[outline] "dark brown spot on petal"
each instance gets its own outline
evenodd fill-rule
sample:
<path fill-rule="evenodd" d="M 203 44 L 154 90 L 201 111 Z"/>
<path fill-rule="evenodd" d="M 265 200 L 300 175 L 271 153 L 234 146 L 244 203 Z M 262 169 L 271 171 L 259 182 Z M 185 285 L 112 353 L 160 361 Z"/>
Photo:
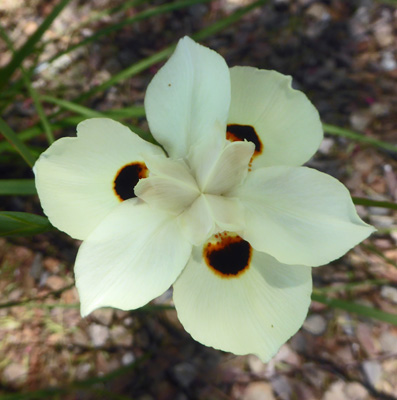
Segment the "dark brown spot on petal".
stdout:
<path fill-rule="evenodd" d="M 230 124 L 227 127 L 226 138 L 231 141 L 242 141 L 246 140 L 252 142 L 255 146 L 255 150 L 253 156 L 253 158 L 262 153 L 263 149 L 263 145 L 260 139 L 253 126 L 248 125 Z"/>
<path fill-rule="evenodd" d="M 205 245 L 203 251 L 203 256 L 206 263 L 214 273 L 224 278 L 231 278 L 239 276 L 249 268 L 252 254 L 252 249 L 249 243 L 241 238 L 240 236 L 226 232 L 224 232 L 214 236 L 212 240 Z"/>
<path fill-rule="evenodd" d="M 119 169 L 115 176 L 113 185 L 113 189 L 116 195 L 119 199 L 121 201 L 136 197 L 134 189 L 139 180 L 148 176 L 148 170 L 144 162 L 135 162 L 126 165 Z"/>

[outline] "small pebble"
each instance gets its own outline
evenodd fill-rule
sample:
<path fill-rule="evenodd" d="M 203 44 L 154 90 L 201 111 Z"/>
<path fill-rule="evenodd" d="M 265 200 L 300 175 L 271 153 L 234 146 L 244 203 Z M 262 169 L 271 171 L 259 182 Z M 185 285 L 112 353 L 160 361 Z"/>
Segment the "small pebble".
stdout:
<path fill-rule="evenodd" d="M 303 325 L 303 329 L 304 329 L 308 332 L 314 335 L 320 335 L 324 333 L 326 331 L 327 327 L 327 322 L 325 318 L 321 315 L 317 314 L 313 314 L 309 316 L 308 316 L 306 320 Z"/>

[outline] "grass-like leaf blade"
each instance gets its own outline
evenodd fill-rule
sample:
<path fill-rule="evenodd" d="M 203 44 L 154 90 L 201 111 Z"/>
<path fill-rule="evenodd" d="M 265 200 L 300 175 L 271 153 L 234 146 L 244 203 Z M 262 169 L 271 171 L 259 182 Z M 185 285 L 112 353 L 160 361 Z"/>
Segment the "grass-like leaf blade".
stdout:
<path fill-rule="evenodd" d="M 314 292 L 312 295 L 312 300 L 322 303 L 332 308 L 339 309 L 361 316 L 374 319 L 392 324 L 397 326 L 397 314 L 392 314 L 372 307 L 366 306 L 345 300 L 330 298 L 326 296 L 319 293 Z"/>
<path fill-rule="evenodd" d="M 34 181 L 33 179 L 16 179 L 18 180 L 10 179 L 0 179 L 0 196 L 9 195 L 15 195 L 26 196 L 33 195 L 37 194 Z"/>
<path fill-rule="evenodd" d="M 19 50 L 17 50 L 9 63 L 4 67 L 0 71 L 0 90 L 6 85 L 16 69 L 18 69 L 28 55 L 29 56 L 33 51 L 36 45 L 46 31 L 51 25 L 55 19 L 65 7 L 71 0 L 61 0 L 53 9 L 52 11 L 45 19 L 42 23 L 32 35 Z"/>
<path fill-rule="evenodd" d="M 28 213 L 20 212 L 2 211 L 0 214 L 0 236 L 28 236 L 49 231 L 54 229 L 47 218 L 42 216 L 37 215 Z"/>

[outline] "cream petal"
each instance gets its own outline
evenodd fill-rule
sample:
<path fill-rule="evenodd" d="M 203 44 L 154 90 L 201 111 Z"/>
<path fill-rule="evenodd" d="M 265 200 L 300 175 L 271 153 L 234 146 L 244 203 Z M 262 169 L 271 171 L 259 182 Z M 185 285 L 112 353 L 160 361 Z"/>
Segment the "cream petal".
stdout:
<path fill-rule="evenodd" d="M 76 284 L 81 300 L 81 312 L 83 317 L 99 307 L 108 306 L 125 310 L 134 309 L 145 305 L 151 300 L 166 291 L 172 284 L 185 266 L 191 253 L 192 247 L 182 234 L 175 220 L 166 213 L 153 209 L 138 199 L 130 199 L 118 205 L 89 236 L 83 243 L 79 250 L 75 267 Z"/>
<path fill-rule="evenodd" d="M 279 261 L 288 264 L 299 264 L 313 266 L 323 265 L 343 255 L 354 246 L 366 238 L 374 231 L 373 227 L 364 223 L 358 216 L 348 191 L 340 182 L 330 176 L 315 170 L 304 167 L 280 167 L 261 168 L 248 174 L 247 178 L 244 184 L 234 191 L 234 195 L 239 198 L 246 210 L 246 228 L 241 234 L 255 249 L 270 254 Z"/>
<path fill-rule="evenodd" d="M 178 223 L 184 235 L 192 244 L 197 245 L 201 244 L 210 236 L 215 232 L 215 222 L 205 195 L 201 194 L 192 204 L 191 206 L 178 216 Z"/>
<path fill-rule="evenodd" d="M 203 260 L 203 248 L 195 247 L 187 266 L 174 285 L 174 300 L 179 320 L 194 339 L 208 346 L 239 355 L 252 353 L 257 355 L 266 363 L 277 351 L 302 325 L 309 307 L 312 287 L 311 267 L 282 265 L 269 255 L 254 251 L 249 268 L 241 274 L 233 277 L 223 277 L 213 271 Z"/>
<path fill-rule="evenodd" d="M 114 189 L 115 179 L 122 167 L 135 162 L 143 162 L 142 154 L 163 154 L 161 148 L 145 141 L 121 124 L 109 119 L 89 119 L 79 124 L 77 128 L 77 137 L 73 138 L 69 137 L 60 139 L 55 142 L 41 155 L 34 168 L 36 186 L 43 209 L 53 225 L 77 239 L 85 239 L 110 211 L 114 209 L 121 201 Z"/>
<path fill-rule="evenodd" d="M 308 161 L 317 150 L 323 137 L 322 125 L 317 111 L 303 92 L 291 88 L 291 77 L 283 75 L 275 71 L 261 70 L 250 67 L 234 67 L 230 69 L 232 93 L 228 125 L 234 124 L 253 127 L 262 144 L 262 152 L 255 155 L 252 166 L 253 169 L 265 166 L 281 165 L 298 166 Z"/>
<path fill-rule="evenodd" d="M 145 162 L 150 172 L 150 176 L 145 179 L 141 179 L 135 187 L 134 191 L 137 196 L 152 206 L 162 210 L 170 212 L 177 215 L 189 207 L 200 194 L 198 187 L 187 165 L 182 161 L 167 158 L 158 156 L 152 156 L 150 157 L 145 157 Z"/>
<path fill-rule="evenodd" d="M 182 158 L 186 157 L 191 147 L 199 140 L 214 134 L 214 126 L 220 124 L 225 128 L 221 131 L 215 130 L 224 136 L 228 111 L 230 103 L 230 76 L 228 68 L 223 58 L 214 51 L 198 44 L 186 36 L 179 41 L 174 53 L 164 66 L 160 69 L 148 86 L 145 98 L 145 108 L 150 130 L 157 141 L 162 144 L 172 158 Z"/>
<path fill-rule="evenodd" d="M 247 142 L 235 142 L 231 143 L 223 138 L 214 137 L 199 143 L 193 148 L 189 157 L 189 163 L 195 174 L 198 185 L 203 192 L 216 195 L 225 194 L 243 181 L 247 174 L 250 160 L 254 151 L 254 147 L 253 143 Z"/>
<path fill-rule="evenodd" d="M 197 198 L 189 208 L 178 217 L 179 224 L 186 238 L 194 245 L 200 245 L 212 235 L 215 233 L 223 231 L 239 231 L 245 228 L 245 221 L 244 208 L 238 199 L 221 196 L 206 194 L 202 194 Z"/>

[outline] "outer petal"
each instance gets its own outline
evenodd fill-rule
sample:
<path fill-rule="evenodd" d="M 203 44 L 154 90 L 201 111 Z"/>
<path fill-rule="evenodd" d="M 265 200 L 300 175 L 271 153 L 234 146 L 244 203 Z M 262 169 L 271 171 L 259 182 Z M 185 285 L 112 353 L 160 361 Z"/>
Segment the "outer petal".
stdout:
<path fill-rule="evenodd" d="M 232 93 L 228 124 L 250 125 L 254 128 L 263 146 L 262 153 L 254 157 L 252 168 L 254 169 L 262 166 L 283 165 L 297 166 L 306 162 L 317 150 L 323 137 L 322 125 L 317 111 L 304 94 L 291 88 L 291 77 L 283 75 L 275 71 L 261 70 L 249 67 L 235 67 L 230 69 Z"/>
<path fill-rule="evenodd" d="M 174 53 L 169 60 L 154 77 L 148 87 L 145 99 L 145 109 L 151 132 L 157 141 L 162 144 L 172 158 L 185 158 L 191 146 L 200 139 L 220 132 L 223 136 L 225 131 L 214 130 L 217 120 L 225 128 L 230 102 L 230 74 L 224 59 L 215 52 L 196 43 L 191 38 L 186 37 L 180 40 Z"/>
<path fill-rule="evenodd" d="M 116 195 L 113 188 L 115 178 L 121 167 L 136 161 L 143 161 L 142 154 L 164 154 L 160 148 L 145 141 L 121 124 L 109 119 L 89 119 L 79 124 L 77 128 L 77 138 L 63 138 L 58 140 L 41 155 L 34 168 L 37 189 L 44 212 L 49 218 L 53 225 L 77 239 L 85 239 L 89 234 L 113 208 L 120 204 L 120 200 Z"/>
<path fill-rule="evenodd" d="M 347 189 L 340 182 L 328 175 L 305 167 L 270 167 L 256 170 L 248 175 L 245 183 L 234 192 L 246 209 L 246 228 L 241 234 L 255 249 L 270 254 L 283 263 L 316 266 L 322 265 L 342 256 L 350 249 L 370 235 L 374 228 L 364 223 L 358 216 Z"/>
<path fill-rule="evenodd" d="M 192 247 L 182 235 L 174 219 L 170 218 L 168 214 L 151 208 L 137 199 L 131 199 L 122 203 L 112 212 L 105 219 L 90 235 L 83 243 L 79 250 L 75 267 L 76 285 L 78 289 L 81 301 L 81 312 L 83 316 L 102 306 L 110 306 L 125 310 L 138 308 L 144 305 L 154 298 L 160 295 L 170 287 L 185 266 L 190 256 Z"/>
<path fill-rule="evenodd" d="M 208 346 L 240 355 L 251 353 L 257 354 L 263 361 L 267 361 L 277 352 L 278 348 L 292 336 L 302 325 L 308 311 L 312 286 L 310 267 L 283 265 L 264 253 L 254 252 L 249 269 L 241 275 L 231 278 L 223 278 L 215 274 L 203 261 L 201 248 L 194 248 L 192 256 L 187 266 L 174 285 L 174 300 L 179 318 L 185 329 L 198 341 Z"/>

